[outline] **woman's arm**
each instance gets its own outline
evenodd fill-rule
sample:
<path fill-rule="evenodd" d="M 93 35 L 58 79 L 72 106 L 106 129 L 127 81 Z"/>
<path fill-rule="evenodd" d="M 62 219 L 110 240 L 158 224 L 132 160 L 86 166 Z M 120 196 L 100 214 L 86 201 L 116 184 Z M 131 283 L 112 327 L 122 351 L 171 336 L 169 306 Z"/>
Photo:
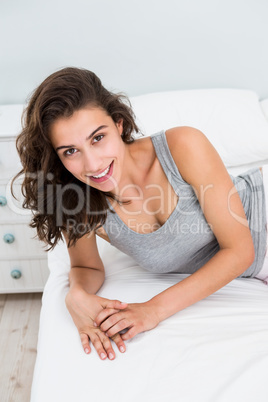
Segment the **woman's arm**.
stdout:
<path fill-rule="evenodd" d="M 129 330 L 121 336 L 124 341 L 132 338 L 139 333 L 155 328 L 159 323 L 174 314 L 212 294 L 234 279 L 248 268 L 253 261 L 248 260 L 247 265 L 243 259 L 239 259 L 237 254 L 228 249 L 222 249 L 215 254 L 205 265 L 193 274 L 160 293 L 145 303 L 128 304 L 127 308 L 115 314 L 113 310 L 107 309 L 102 310 L 95 320 L 96 324 L 109 336 L 114 336 L 117 332 L 127 329 Z"/>
<path fill-rule="evenodd" d="M 167 140 L 173 157 L 184 180 L 192 186 L 197 196 L 206 219 L 212 229 L 220 247 L 220 251 L 199 270 L 179 283 L 169 288 L 145 303 L 137 304 L 129 304 L 127 308 L 119 313 L 109 314 L 109 310 L 103 310 L 95 320 L 97 324 L 110 336 L 123 329 L 128 328 L 122 339 L 130 339 L 138 333 L 155 327 L 160 321 L 210 295 L 244 272 L 253 262 L 255 257 L 254 246 L 241 200 L 229 175 L 222 161 L 213 146 L 200 131 L 187 127 L 182 127 L 166 131 Z"/>
<path fill-rule="evenodd" d="M 247 260 L 242 257 L 242 251 L 240 257 L 237 253 L 230 249 L 221 249 L 201 268 L 197 271 L 177 284 L 164 291 L 148 301 L 148 305 L 152 305 L 152 309 L 156 311 L 160 322 L 177 312 L 201 300 L 214 293 L 234 279 L 247 269 L 253 262 L 252 258 Z"/>
<path fill-rule="evenodd" d="M 70 290 L 81 289 L 85 290 L 88 294 L 95 294 L 101 287 L 105 279 L 105 275 L 103 270 L 96 269 L 88 267 L 85 270 L 85 267 L 82 268 L 73 266 L 69 273 Z"/>
<path fill-rule="evenodd" d="M 113 359 L 115 356 L 109 337 L 106 336 L 100 328 L 96 328 L 93 324 L 94 319 L 101 310 L 105 308 L 110 308 L 117 312 L 126 307 L 126 303 L 121 303 L 117 300 L 111 300 L 99 297 L 95 293 L 99 290 L 103 283 L 105 277 L 104 268 L 97 249 L 95 234 L 93 232 L 90 236 L 86 235 L 77 241 L 76 245 L 69 248 L 68 251 L 70 256 L 71 268 L 69 275 L 70 289 L 66 296 L 66 305 L 79 332 L 83 348 L 87 354 L 91 351 L 89 341 L 90 339 L 101 359 L 105 359 L 108 355 L 109 359 Z M 119 334 L 117 334 L 112 338 L 121 352 L 125 352 L 125 346 Z M 65 240 L 68 242 L 67 234 L 64 233 Z"/>

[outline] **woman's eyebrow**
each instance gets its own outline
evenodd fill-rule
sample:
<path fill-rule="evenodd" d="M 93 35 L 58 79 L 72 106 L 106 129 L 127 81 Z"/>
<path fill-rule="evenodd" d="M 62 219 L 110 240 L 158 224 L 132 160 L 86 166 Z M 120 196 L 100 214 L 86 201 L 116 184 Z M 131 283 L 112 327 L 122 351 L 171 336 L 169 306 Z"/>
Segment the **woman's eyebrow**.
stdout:
<path fill-rule="evenodd" d="M 102 125 L 100 126 L 89 135 L 86 139 L 87 140 L 91 139 L 94 135 L 95 133 L 104 128 L 107 128 L 107 125 Z M 63 145 L 58 147 L 54 150 L 57 151 L 64 148 L 68 148 L 75 147 L 75 145 Z"/>

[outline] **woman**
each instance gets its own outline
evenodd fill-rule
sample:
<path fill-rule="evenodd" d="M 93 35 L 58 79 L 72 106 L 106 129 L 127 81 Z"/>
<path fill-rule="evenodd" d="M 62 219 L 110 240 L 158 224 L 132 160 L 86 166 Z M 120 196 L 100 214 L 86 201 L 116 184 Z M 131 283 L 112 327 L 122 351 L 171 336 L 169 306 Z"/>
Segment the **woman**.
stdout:
<path fill-rule="evenodd" d="M 115 359 L 111 338 L 122 353 L 126 350 L 125 341 L 144 331 L 152 329 L 168 317 L 213 293 L 237 277 L 257 277 L 264 280 L 267 275 L 268 264 L 265 260 L 267 232 L 263 181 L 260 169 L 253 169 L 238 177 L 230 177 L 218 154 L 203 133 L 191 127 L 178 127 L 147 137 L 134 139 L 133 132 L 138 132 L 133 113 L 124 96 L 113 94 L 105 89 L 94 73 L 83 69 L 65 68 L 51 75 L 35 90 L 26 109 L 24 127 L 17 140 L 17 148 L 24 168 L 19 174 L 25 173 L 22 189 L 25 195 L 24 207 L 35 211 L 31 226 L 37 229 L 38 236 L 52 248 L 63 235 L 67 243 L 71 266 L 69 277 L 70 289 L 66 297 L 66 305 L 79 332 L 85 353 L 90 353 L 90 340 L 101 358 Z M 131 256 L 143 267 L 154 272 L 178 272 L 192 274 L 144 303 L 129 304 L 96 296 L 105 279 L 104 269 L 96 244 L 96 234 Z"/>

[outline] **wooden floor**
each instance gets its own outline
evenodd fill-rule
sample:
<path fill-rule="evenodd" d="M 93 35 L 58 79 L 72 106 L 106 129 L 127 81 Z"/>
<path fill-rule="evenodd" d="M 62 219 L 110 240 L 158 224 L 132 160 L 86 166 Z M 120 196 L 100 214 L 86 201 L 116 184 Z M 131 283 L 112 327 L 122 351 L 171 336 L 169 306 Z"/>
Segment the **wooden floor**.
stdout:
<path fill-rule="evenodd" d="M 42 293 L 34 294 L 14 294 L 4 295 L 0 294 L 0 402 L 29 402 L 33 372 L 36 358 L 36 351 Z"/>

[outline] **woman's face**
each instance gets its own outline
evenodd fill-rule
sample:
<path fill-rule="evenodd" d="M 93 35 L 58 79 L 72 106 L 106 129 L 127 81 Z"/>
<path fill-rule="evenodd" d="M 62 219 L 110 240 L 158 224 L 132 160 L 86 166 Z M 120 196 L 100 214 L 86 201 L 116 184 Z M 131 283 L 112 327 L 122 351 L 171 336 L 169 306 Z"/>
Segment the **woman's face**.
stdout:
<path fill-rule="evenodd" d="M 75 112 L 70 118 L 60 118 L 53 123 L 50 132 L 50 138 L 53 146 L 65 168 L 81 181 L 104 192 L 112 191 L 117 187 L 121 177 L 125 152 L 125 145 L 121 137 L 123 130 L 123 121 L 121 120 L 117 123 L 103 110 L 99 108 L 92 108 L 88 107 Z"/>

